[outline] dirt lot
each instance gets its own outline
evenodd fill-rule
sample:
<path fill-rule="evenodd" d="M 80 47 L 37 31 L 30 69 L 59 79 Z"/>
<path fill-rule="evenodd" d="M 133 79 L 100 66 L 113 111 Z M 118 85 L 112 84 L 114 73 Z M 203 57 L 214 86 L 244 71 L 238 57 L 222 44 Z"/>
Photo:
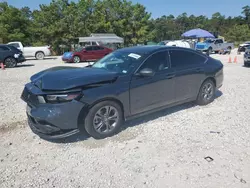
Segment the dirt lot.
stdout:
<path fill-rule="evenodd" d="M 30 60 L 17 68 L 0 71 L 0 184 L 0 188 L 13 187 L 64 187 L 123 188 L 133 187 L 140 188 L 146 187 L 150 188 L 159 187 L 185 187 L 199 188 L 203 187 L 216 188 L 250 188 L 250 91 L 250 68 L 244 68 L 242 55 L 238 56 L 238 63 L 227 63 L 229 55 L 212 55 L 223 61 L 225 78 L 221 92 L 217 92 L 217 98 L 211 105 L 200 107 L 193 104 L 186 104 L 144 117 L 127 123 L 119 134 L 111 138 L 97 141 L 84 135 L 77 135 L 71 138 L 58 142 L 45 141 L 34 135 L 28 127 L 25 114 L 25 103 L 20 100 L 20 96 L 25 83 L 29 82 L 29 78 L 32 74 L 49 67 L 62 65 L 60 58 L 41 61 Z M 213 160 L 209 162 L 205 158 L 210 156 Z M 79 64 L 75 66 L 84 66 L 84 64 Z"/>

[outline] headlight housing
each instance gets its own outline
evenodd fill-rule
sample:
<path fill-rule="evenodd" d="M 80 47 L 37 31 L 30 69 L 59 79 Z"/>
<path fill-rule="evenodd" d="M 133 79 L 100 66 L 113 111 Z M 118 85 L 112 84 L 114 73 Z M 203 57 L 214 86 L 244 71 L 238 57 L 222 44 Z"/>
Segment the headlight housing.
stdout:
<path fill-rule="evenodd" d="M 76 99 L 76 100 L 80 98 L 83 95 L 79 92 L 77 93 L 72 93 L 58 94 L 54 94 L 42 96 L 39 96 L 38 99 L 39 103 L 54 103 L 52 104 L 58 103 L 62 103 L 69 102 Z"/>

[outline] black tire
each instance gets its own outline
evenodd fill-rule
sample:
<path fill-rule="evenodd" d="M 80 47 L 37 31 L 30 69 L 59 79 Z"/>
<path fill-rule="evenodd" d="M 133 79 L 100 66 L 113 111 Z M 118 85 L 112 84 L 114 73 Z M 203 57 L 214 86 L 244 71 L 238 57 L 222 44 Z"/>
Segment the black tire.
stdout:
<path fill-rule="evenodd" d="M 247 67 L 249 66 L 247 62 L 244 61 L 244 66 Z"/>
<path fill-rule="evenodd" d="M 12 68 L 16 67 L 17 63 L 17 60 L 16 59 L 12 57 L 9 57 L 5 59 L 4 63 L 7 69 L 8 68 Z"/>
<path fill-rule="evenodd" d="M 74 56 L 73 58 L 73 62 L 76 63 L 80 63 L 80 61 L 81 61 L 79 56 Z"/>
<path fill-rule="evenodd" d="M 228 49 L 228 53 L 230 56 L 232 48 L 230 46 L 226 49 Z"/>
<path fill-rule="evenodd" d="M 212 54 L 213 50 L 212 47 L 209 47 L 208 52 L 209 55 Z"/>
<path fill-rule="evenodd" d="M 213 102 L 213 101 L 215 97 L 215 90 L 216 90 L 214 82 L 210 79 L 209 79 L 205 81 L 204 81 L 200 88 L 199 93 L 197 97 L 196 102 L 197 104 L 202 106 L 205 105 L 209 104 L 209 103 Z M 208 86 L 211 86 L 211 91 L 208 91 Z"/>
<path fill-rule="evenodd" d="M 121 107 L 118 103 L 111 101 L 103 101 L 93 106 L 89 111 L 85 119 L 84 125 L 87 132 L 90 135 L 94 138 L 97 139 L 101 139 L 112 136 L 117 133 L 121 126 L 123 122 L 123 112 Z M 98 112 L 102 112 L 99 110 L 106 109 L 104 108 L 108 106 L 109 106 L 117 110 L 117 120 L 113 127 L 109 131 L 100 133 L 100 132 L 102 128 L 106 129 L 107 127 L 103 120 L 99 120 L 102 122 L 102 126 L 98 125 L 100 127 L 99 133 L 96 129 L 94 125 L 95 118 L 101 116 L 97 116 Z M 108 120 L 110 125 L 110 121 L 114 121 L 112 120 Z"/>
<path fill-rule="evenodd" d="M 43 52 L 37 52 L 35 56 L 37 60 L 43 60 L 45 56 Z"/>

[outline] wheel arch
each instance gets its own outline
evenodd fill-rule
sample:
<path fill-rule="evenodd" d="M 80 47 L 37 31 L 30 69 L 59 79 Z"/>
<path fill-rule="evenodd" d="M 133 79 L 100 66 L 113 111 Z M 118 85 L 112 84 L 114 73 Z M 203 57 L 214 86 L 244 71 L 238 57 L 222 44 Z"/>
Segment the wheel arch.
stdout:
<path fill-rule="evenodd" d="M 207 77 L 202 83 L 202 84 L 208 80 L 212 80 L 215 85 L 216 88 L 216 81 L 214 77 L 210 76 L 211 77 Z"/>
<path fill-rule="evenodd" d="M 35 57 L 38 53 L 43 53 L 45 57 L 45 53 L 44 52 L 40 50 L 41 51 L 36 51 L 35 53 Z"/>

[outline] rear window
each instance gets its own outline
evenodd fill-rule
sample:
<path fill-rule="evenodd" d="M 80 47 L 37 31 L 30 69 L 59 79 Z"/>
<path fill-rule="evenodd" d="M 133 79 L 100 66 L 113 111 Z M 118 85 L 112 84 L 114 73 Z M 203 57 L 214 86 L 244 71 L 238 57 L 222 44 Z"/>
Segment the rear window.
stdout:
<path fill-rule="evenodd" d="M 13 51 L 18 52 L 22 52 L 20 50 L 13 46 L 8 45 L 9 48 Z"/>
<path fill-rule="evenodd" d="M 0 46 L 0 51 L 10 51 L 10 49 L 8 47 L 4 46 Z"/>
<path fill-rule="evenodd" d="M 20 47 L 18 43 L 12 43 L 7 45 L 12 46 L 13 46 L 17 48 L 19 48 Z"/>

